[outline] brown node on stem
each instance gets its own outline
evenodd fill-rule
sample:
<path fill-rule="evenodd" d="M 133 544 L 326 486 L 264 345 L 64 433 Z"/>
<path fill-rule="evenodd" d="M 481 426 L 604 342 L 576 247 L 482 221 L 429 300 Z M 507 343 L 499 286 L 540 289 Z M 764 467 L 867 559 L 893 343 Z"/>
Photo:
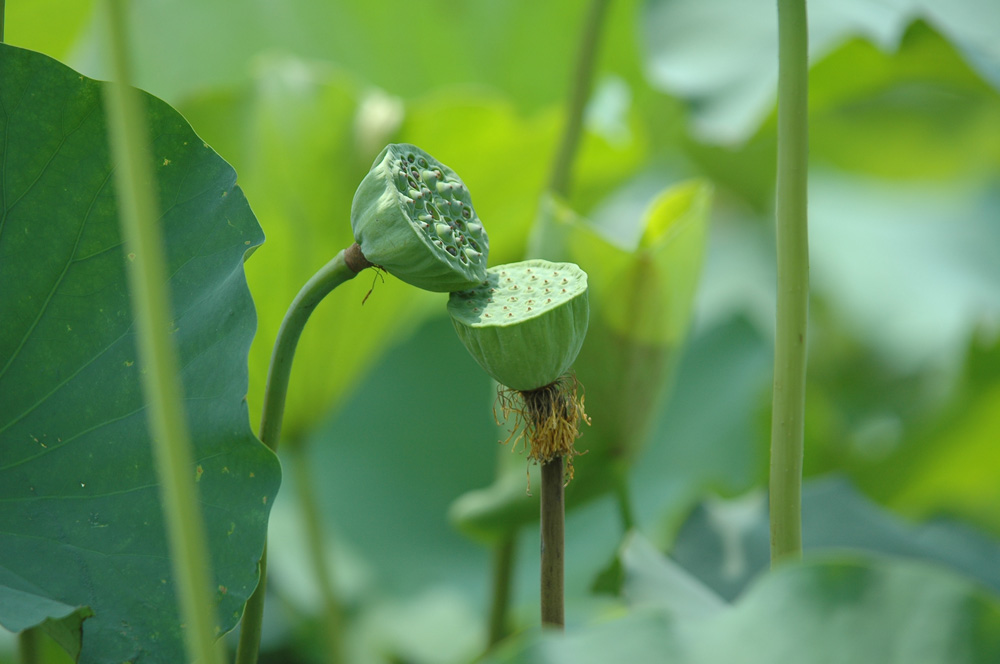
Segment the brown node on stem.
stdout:
<path fill-rule="evenodd" d="M 559 456 L 565 459 L 565 481 L 567 485 L 574 475 L 573 457 L 582 453 L 574 449 L 574 442 L 581 434 L 579 423 L 583 422 L 590 426 L 591 421 L 584 408 L 584 395 L 577 393 L 580 385 L 575 376 L 567 374 L 550 384 L 534 390 L 518 391 L 499 384 L 494 409 L 494 419 L 500 424 L 496 409 L 499 405 L 503 419 L 508 421 L 513 416 L 513 424 L 508 436 L 501 444 L 508 444 L 513 438 L 512 451 L 522 442 L 529 458 L 539 464 L 544 464 Z"/>

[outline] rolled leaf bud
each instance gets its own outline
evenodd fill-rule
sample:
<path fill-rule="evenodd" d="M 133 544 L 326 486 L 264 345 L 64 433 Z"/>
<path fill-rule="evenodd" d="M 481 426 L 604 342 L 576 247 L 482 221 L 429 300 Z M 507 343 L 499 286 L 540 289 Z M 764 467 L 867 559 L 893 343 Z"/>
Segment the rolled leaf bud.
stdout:
<path fill-rule="evenodd" d="M 410 144 L 390 144 L 380 154 L 356 191 L 352 206 L 351 221 L 355 239 L 368 261 L 381 267 L 403 281 L 430 291 L 449 292 L 468 289 L 485 281 L 489 242 L 481 222 L 475 213 L 468 190 L 456 173 L 422 150 Z"/>
<path fill-rule="evenodd" d="M 451 293 L 448 309 L 458 335 L 468 350 L 485 371 L 501 384 L 522 392 L 537 389 L 555 382 L 567 371 L 576 358 L 587 332 L 589 313 L 586 273 L 573 263 L 553 263 L 541 259 L 493 267 L 487 271 L 487 278 L 473 289 Z"/>

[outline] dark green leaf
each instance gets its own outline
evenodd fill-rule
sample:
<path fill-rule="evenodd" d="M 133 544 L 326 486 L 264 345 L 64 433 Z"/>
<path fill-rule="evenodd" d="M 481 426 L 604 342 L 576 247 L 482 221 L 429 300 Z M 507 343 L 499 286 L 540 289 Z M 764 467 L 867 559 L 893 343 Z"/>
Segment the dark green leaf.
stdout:
<path fill-rule="evenodd" d="M 0 249 L 0 433 L 0 581 L 8 593 L 27 593 L 31 602 L 10 609 L 23 620 L 41 600 L 91 609 L 95 616 L 83 622 L 82 662 L 182 661 L 184 651 L 140 381 L 143 364 L 137 356 L 125 271 L 128 260 L 120 239 L 100 85 L 40 54 L 4 46 L 0 49 L 0 89 L 2 148 Z M 279 480 L 276 458 L 253 437 L 246 415 L 247 351 L 256 323 L 243 272 L 243 259 L 263 238 L 231 168 L 196 135 L 179 114 L 154 97 L 144 97 L 160 198 L 173 308 L 171 332 L 178 348 L 188 420 L 197 465 L 190 470 L 198 483 L 212 558 L 220 635 L 234 626 L 255 583 L 267 517 Z"/>

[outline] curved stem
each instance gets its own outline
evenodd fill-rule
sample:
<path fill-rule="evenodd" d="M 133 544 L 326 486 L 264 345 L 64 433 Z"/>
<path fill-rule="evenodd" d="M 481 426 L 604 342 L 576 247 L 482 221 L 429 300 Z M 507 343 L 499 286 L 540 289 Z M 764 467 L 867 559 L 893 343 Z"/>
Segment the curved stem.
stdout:
<path fill-rule="evenodd" d="M 563 456 L 556 456 L 550 461 L 541 465 L 540 525 L 541 533 L 541 618 L 543 627 L 564 629 L 564 484 Z"/>
<path fill-rule="evenodd" d="M 272 354 L 266 383 L 259 437 L 271 450 L 277 451 L 292 364 L 296 347 L 307 320 L 321 300 L 339 285 L 351 279 L 363 269 L 370 266 L 356 243 L 347 249 L 340 252 L 309 279 L 296 296 L 288 309 L 279 329 Z"/>
<path fill-rule="evenodd" d="M 352 278 L 369 264 L 356 243 L 340 252 L 306 283 L 293 300 L 280 326 L 273 350 L 266 383 L 259 437 L 271 450 L 277 451 L 292 364 L 296 347 L 307 320 L 320 301 L 336 287 Z M 254 664 L 258 659 L 266 585 L 266 546 L 260 562 L 260 577 L 257 587 L 245 606 L 235 661 L 239 664 Z"/>
<path fill-rule="evenodd" d="M 494 548 L 493 585 L 490 612 L 487 650 L 491 649 L 508 635 L 508 620 L 507 613 L 510 600 L 511 581 L 517 540 L 517 530 L 512 528 Z"/>
<path fill-rule="evenodd" d="M 334 590 L 334 582 L 329 570 L 329 562 L 326 549 L 318 500 L 304 446 L 298 445 L 291 449 L 291 455 L 293 459 L 292 469 L 295 474 L 295 484 L 298 490 L 298 502 L 301 509 L 307 542 L 307 548 L 315 579 L 321 595 L 323 610 L 323 627 L 325 646 L 325 664 L 341 664 L 344 660 L 343 649 L 341 609 Z"/>
<path fill-rule="evenodd" d="M 807 168 L 808 146 L 807 120 L 808 64 L 808 37 L 805 0 L 778 0 L 779 41 L 778 138 L 776 225 L 777 251 L 777 299 L 771 449 L 770 487 L 771 559 L 773 565 L 784 558 L 801 556 L 801 494 L 804 423 L 809 266 L 808 261 L 807 204 Z"/>
<path fill-rule="evenodd" d="M 571 85 L 567 119 L 550 176 L 549 190 L 553 193 L 565 198 L 569 193 L 572 166 L 579 144 L 582 131 L 584 110 L 591 91 L 594 68 L 603 18 L 609 0 L 592 0 L 581 38 L 573 79 Z"/>
<path fill-rule="evenodd" d="M 114 160 L 122 233 L 128 252 L 135 255 L 128 271 L 130 299 L 135 317 L 139 358 L 143 365 L 142 383 L 149 414 L 149 428 L 161 495 L 173 571 L 189 658 L 207 664 L 223 661 L 222 644 L 216 640 L 218 626 L 211 589 L 213 580 L 203 519 L 194 478 L 191 444 L 182 402 L 182 388 L 174 344 L 169 336 L 170 322 L 169 288 L 161 233 L 157 223 L 159 205 L 155 191 L 144 111 L 137 91 L 128 87 L 129 73 L 124 0 L 112 0 L 107 6 L 110 59 L 117 82 L 106 87 L 108 123 Z"/>

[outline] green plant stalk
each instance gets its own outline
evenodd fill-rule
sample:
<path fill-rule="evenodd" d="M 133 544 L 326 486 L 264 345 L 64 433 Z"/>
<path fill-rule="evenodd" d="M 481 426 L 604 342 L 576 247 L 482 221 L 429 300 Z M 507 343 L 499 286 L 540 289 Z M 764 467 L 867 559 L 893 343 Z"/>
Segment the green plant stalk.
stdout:
<path fill-rule="evenodd" d="M 298 490 L 298 502 L 301 507 L 309 557 L 321 596 L 323 611 L 323 632 L 325 647 L 325 664 L 340 664 L 344 661 L 342 620 L 340 604 L 337 599 L 333 579 L 330 574 L 320 511 L 317 496 L 304 446 L 299 445 L 293 447 L 290 452 L 293 459 L 292 469 L 295 474 L 295 484 Z"/>
<path fill-rule="evenodd" d="M 801 493 L 804 423 L 809 272 L 807 218 L 807 169 L 808 147 L 807 121 L 808 65 L 808 36 L 805 0 L 778 0 L 779 42 L 778 129 L 777 180 L 776 185 L 777 299 L 770 474 L 770 520 L 772 565 L 786 558 L 801 557 Z"/>
<path fill-rule="evenodd" d="M 494 547 L 494 562 L 492 596 L 489 619 L 487 650 L 491 649 L 507 636 L 509 628 L 507 614 L 510 598 L 511 582 L 517 538 L 517 531 L 513 530 L 504 536 L 500 542 Z"/>
<path fill-rule="evenodd" d="M 273 451 L 277 451 L 294 353 L 305 324 L 320 301 L 339 285 L 351 279 L 370 264 L 356 243 L 339 253 L 308 280 L 293 300 L 279 328 L 271 358 L 265 390 L 259 439 Z M 235 661 L 239 664 L 254 664 L 258 659 L 266 588 L 266 544 L 260 563 L 260 577 L 257 587 L 249 599 L 245 607 Z"/>
<path fill-rule="evenodd" d="M 564 198 L 568 196 L 571 180 L 572 170 L 582 134 L 584 111 L 591 92 L 596 60 L 603 21 L 610 0 L 592 0 L 583 28 L 571 83 L 566 121 L 550 174 L 548 186 L 549 191 Z M 494 643 L 494 635 L 501 634 L 503 626 L 507 624 L 506 619 L 509 592 L 498 596 L 499 590 L 508 588 L 514 561 L 513 555 L 505 555 L 504 548 L 509 547 L 512 551 L 516 546 L 517 530 L 513 530 L 498 545 L 494 552 L 495 561 L 490 621 L 489 625 L 490 645 Z"/>
<path fill-rule="evenodd" d="M 582 132 L 584 111 L 591 92 L 593 76 L 603 20 L 610 0 L 592 0 L 585 22 L 577 57 L 574 74 L 571 84 L 569 102 L 566 122 L 550 175 L 548 190 L 564 198 L 568 196 L 570 187 L 572 166 L 578 149 Z"/>
<path fill-rule="evenodd" d="M 564 629 L 564 485 L 563 456 L 556 456 L 550 461 L 541 465 L 540 515 L 541 551 L 540 587 L 541 593 L 541 620 L 543 627 Z"/>
<path fill-rule="evenodd" d="M 33 626 L 25 629 L 18 633 L 18 664 L 43 664 L 42 645 L 45 636 L 40 626 Z"/>
<path fill-rule="evenodd" d="M 139 356 L 144 366 L 142 374 L 149 413 L 149 423 L 171 552 L 171 558 L 189 657 L 204 664 L 222 663 L 222 644 L 216 642 L 218 626 L 211 589 L 212 580 L 205 531 L 194 479 L 192 453 L 182 401 L 182 387 L 177 368 L 176 350 L 169 336 L 170 318 L 167 271 L 157 220 L 159 216 L 145 123 L 138 92 L 128 87 L 129 75 L 124 0 L 111 0 L 108 4 L 110 58 L 117 83 L 106 86 L 109 132 L 113 150 L 122 232 L 130 259 L 129 280 L 131 301 L 136 319 Z"/>

